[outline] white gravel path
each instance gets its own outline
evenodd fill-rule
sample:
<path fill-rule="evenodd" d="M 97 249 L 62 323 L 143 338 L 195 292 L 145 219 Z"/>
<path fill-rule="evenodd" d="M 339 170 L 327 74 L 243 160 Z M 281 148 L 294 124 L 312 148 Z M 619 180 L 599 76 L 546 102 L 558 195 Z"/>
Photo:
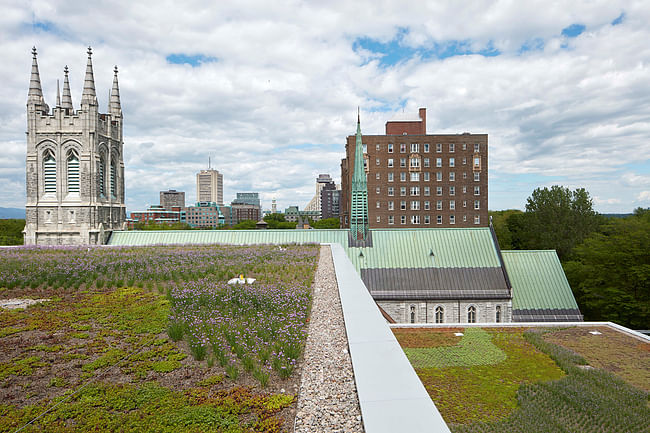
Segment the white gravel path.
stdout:
<path fill-rule="evenodd" d="M 337 284 L 330 247 L 322 245 L 314 285 L 313 302 L 301 380 L 301 384 L 295 421 L 295 433 L 336 432 L 354 433 L 363 431 L 360 408 L 353 373 Z"/>

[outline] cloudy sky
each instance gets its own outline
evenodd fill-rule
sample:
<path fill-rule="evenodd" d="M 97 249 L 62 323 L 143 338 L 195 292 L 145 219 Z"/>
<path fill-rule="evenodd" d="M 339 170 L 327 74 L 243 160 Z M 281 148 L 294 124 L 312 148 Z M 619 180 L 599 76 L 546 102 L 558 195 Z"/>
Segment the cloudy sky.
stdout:
<path fill-rule="evenodd" d="M 362 132 L 382 135 L 385 122 L 397 113 L 416 113 L 419 107 L 426 107 L 428 133 L 489 133 L 489 209 L 524 208 L 527 196 L 537 187 L 557 184 L 588 189 L 599 212 L 629 212 L 637 206 L 650 207 L 650 7 L 647 1 L 411 1 L 140 1 L 0 0 L 0 123 L 0 207 L 24 207 L 26 106 L 32 46 L 36 46 L 45 101 L 54 106 L 57 79 L 63 80 L 63 66 L 69 65 L 73 103 L 79 108 L 88 45 L 92 45 L 96 86 L 101 111 L 106 112 L 114 65 L 118 65 L 124 120 L 127 209 L 132 212 L 157 203 L 160 189 L 185 190 L 188 204 L 195 200 L 195 173 L 209 164 L 224 174 L 224 199 L 229 202 L 238 191 L 259 191 L 265 208 L 275 196 L 281 209 L 294 203 L 303 208 L 314 194 L 316 175 L 328 172 L 338 181 L 346 136 L 355 132 L 357 106 L 361 106 Z"/>

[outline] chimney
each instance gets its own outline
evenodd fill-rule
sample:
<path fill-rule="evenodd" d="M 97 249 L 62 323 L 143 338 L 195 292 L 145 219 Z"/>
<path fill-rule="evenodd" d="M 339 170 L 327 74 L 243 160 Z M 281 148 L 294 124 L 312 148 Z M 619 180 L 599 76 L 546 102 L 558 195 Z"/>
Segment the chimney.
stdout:
<path fill-rule="evenodd" d="M 426 108 L 419 108 L 419 116 L 422 122 L 421 125 L 422 125 L 422 129 L 421 133 L 422 135 L 426 135 Z"/>

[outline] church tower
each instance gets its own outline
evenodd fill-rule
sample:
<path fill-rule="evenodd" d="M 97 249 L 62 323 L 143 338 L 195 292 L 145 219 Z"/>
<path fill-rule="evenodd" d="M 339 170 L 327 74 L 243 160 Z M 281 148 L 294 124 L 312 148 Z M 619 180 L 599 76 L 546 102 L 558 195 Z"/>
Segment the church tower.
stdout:
<path fill-rule="evenodd" d="M 63 94 L 62 99 L 57 85 L 56 106 L 51 110 L 44 100 L 39 73 L 36 48 L 32 49 L 33 58 L 27 104 L 26 210 L 25 245 L 97 245 L 105 243 L 111 231 L 123 229 L 125 224 L 123 142 L 123 122 L 116 66 L 114 70 L 113 84 L 106 114 L 100 114 L 96 95 L 92 62 L 92 51 L 89 46 L 83 90 L 79 110 L 74 109 L 70 88 L 67 65 L 64 69 Z"/>
<path fill-rule="evenodd" d="M 354 169 L 352 177 L 351 199 L 350 222 L 350 230 L 353 241 L 366 241 L 369 233 L 368 218 L 368 202 L 367 181 L 366 172 L 364 166 L 364 156 L 361 131 L 360 126 L 360 116 L 358 113 L 358 119 L 356 135 L 356 142 L 354 164 Z"/>

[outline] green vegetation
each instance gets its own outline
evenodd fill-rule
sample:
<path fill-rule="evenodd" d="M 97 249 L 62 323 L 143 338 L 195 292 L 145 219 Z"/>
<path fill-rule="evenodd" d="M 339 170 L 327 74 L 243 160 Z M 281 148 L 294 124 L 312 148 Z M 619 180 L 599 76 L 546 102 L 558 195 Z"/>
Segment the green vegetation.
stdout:
<path fill-rule="evenodd" d="M 310 225 L 315 229 L 339 229 L 340 227 L 340 220 L 337 218 L 329 218 L 327 219 L 322 219 L 318 221 L 311 221 L 310 219 Z"/>
<path fill-rule="evenodd" d="M 25 219 L 0 219 L 0 245 L 23 245 L 24 239 L 22 232 L 25 226 Z"/>
<path fill-rule="evenodd" d="M 171 224 L 161 224 L 149 222 L 149 223 L 142 222 L 138 222 L 134 224 L 134 230 L 191 230 L 193 229 L 189 224 L 180 222 Z"/>
<path fill-rule="evenodd" d="M 258 222 L 251 220 L 243 220 L 232 226 L 232 229 L 237 230 L 249 230 L 256 229 L 256 223 Z"/>
<path fill-rule="evenodd" d="M 295 229 L 297 224 L 296 222 L 289 222 L 285 220 L 285 215 L 281 213 L 275 213 L 267 215 L 263 218 L 268 225 L 267 229 Z"/>

